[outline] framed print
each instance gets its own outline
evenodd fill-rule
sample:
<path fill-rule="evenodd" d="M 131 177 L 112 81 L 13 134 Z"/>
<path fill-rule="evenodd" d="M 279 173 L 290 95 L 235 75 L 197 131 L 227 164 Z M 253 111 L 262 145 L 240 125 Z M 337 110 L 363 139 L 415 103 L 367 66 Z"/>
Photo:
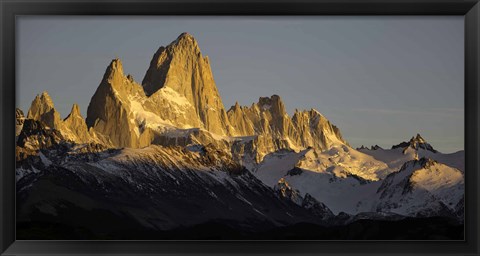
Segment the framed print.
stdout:
<path fill-rule="evenodd" d="M 304 2 L 272 1 L 239 3 L 204 2 L 122 1 L 86 2 L 2 1 L 1 175 L 1 255 L 34 254 L 231 254 L 370 254 L 425 254 L 478 255 L 478 63 L 479 7 L 477 1 L 454 1 Z"/>

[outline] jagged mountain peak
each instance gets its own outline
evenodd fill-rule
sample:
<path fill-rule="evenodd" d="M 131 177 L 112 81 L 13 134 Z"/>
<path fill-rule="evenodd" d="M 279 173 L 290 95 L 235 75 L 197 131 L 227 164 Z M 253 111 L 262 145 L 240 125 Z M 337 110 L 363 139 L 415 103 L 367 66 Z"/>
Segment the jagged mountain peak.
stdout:
<path fill-rule="evenodd" d="M 205 64 L 209 64 L 207 59 L 202 57 L 201 51 L 195 38 L 187 32 L 185 32 L 176 37 L 178 38 L 166 46 L 160 46 L 158 50 L 155 53 L 150 63 L 150 65 L 142 81 L 145 92 L 148 96 L 153 94 L 165 86 L 169 85 L 167 78 L 170 73 L 178 73 L 176 68 L 174 67 L 176 63 L 186 65 L 189 67 L 182 67 L 189 69 L 194 68 L 199 64 L 204 64 L 197 62 L 206 62 Z M 175 86 L 171 87 L 175 89 Z M 177 83 L 181 81 L 177 81 Z"/>
<path fill-rule="evenodd" d="M 372 145 L 369 149 L 368 145 L 367 147 L 363 145 L 361 145 L 361 147 L 355 149 L 360 150 L 372 150 L 374 151 L 379 149 L 383 149 L 382 147 L 376 144 L 377 145 Z"/>
<path fill-rule="evenodd" d="M 40 95 L 39 97 L 42 99 L 44 99 L 44 100 L 49 102 L 52 103 L 53 106 L 53 102 L 50 95 L 49 95 L 47 91 L 43 91 Z"/>
<path fill-rule="evenodd" d="M 194 39 L 192 35 L 187 32 L 185 32 L 181 33 L 178 37 L 178 39 L 183 38 L 190 38 Z"/>
<path fill-rule="evenodd" d="M 363 143 L 361 146 L 356 148 L 356 150 L 369 150 L 369 148 L 364 146 Z"/>
<path fill-rule="evenodd" d="M 120 58 L 114 58 L 110 63 L 109 67 L 114 70 L 118 70 L 122 72 L 123 74 L 123 64 Z"/>
<path fill-rule="evenodd" d="M 408 142 L 403 142 L 397 145 L 392 146 L 392 149 L 401 148 L 404 150 L 402 151 L 408 150 L 406 149 L 411 148 L 415 150 L 422 149 L 430 151 L 434 153 L 435 153 L 439 152 L 433 148 L 421 135 L 417 133 L 417 135 L 412 137 Z"/>
<path fill-rule="evenodd" d="M 196 40 L 189 33 L 183 33 L 174 41 L 166 47 L 160 47 L 151 60 L 150 65 L 142 81 L 142 85 L 146 95 L 156 102 L 165 101 L 165 95 L 176 95 L 174 96 L 181 99 L 194 108 L 188 111 L 194 114 L 205 129 L 219 135 L 227 135 L 231 132 L 225 127 L 229 127 L 228 120 L 223 103 L 216 86 L 208 59 L 203 57 Z"/>
<path fill-rule="evenodd" d="M 184 32 L 180 34 L 175 41 L 170 44 L 171 46 L 174 43 L 178 43 L 182 41 L 182 40 L 186 42 L 184 43 L 192 43 L 196 44 L 196 39 L 191 34 L 187 32 Z"/>
<path fill-rule="evenodd" d="M 79 117 L 83 119 L 82 115 L 81 114 L 79 105 L 76 103 L 75 102 L 72 106 L 70 113 L 64 120 L 66 120 L 72 117 Z"/>
<path fill-rule="evenodd" d="M 75 103 L 72 107 L 70 114 L 64 119 L 64 126 L 62 130 L 62 134 L 69 139 L 79 143 L 84 143 L 92 141 L 92 137 L 88 130 L 85 120 L 81 114 L 79 106 Z"/>
<path fill-rule="evenodd" d="M 166 48 L 169 50 L 173 51 L 177 50 L 186 51 L 193 54 L 198 54 L 201 52 L 200 51 L 197 40 L 190 34 L 186 32 L 184 32 L 178 36 L 176 40 L 169 44 Z"/>
<path fill-rule="evenodd" d="M 55 109 L 53 101 L 47 91 L 45 91 L 40 94 L 36 96 L 32 102 L 29 110 L 27 114 L 27 118 L 32 119 L 43 122 L 50 128 L 58 128 L 61 124 L 60 115 Z"/>
<path fill-rule="evenodd" d="M 49 107 L 54 108 L 54 104 L 52 99 L 50 95 L 49 95 L 47 91 L 43 91 L 41 94 L 37 94 L 34 100 L 34 102 L 37 102 Z M 33 105 L 33 102 L 32 103 Z"/>
<path fill-rule="evenodd" d="M 122 61 L 118 58 L 114 58 L 116 59 L 112 59 L 106 70 L 104 74 L 104 80 L 108 80 L 113 78 L 115 75 L 124 76 L 123 66 Z"/>
<path fill-rule="evenodd" d="M 411 138 L 410 140 L 411 144 L 412 142 L 419 143 L 426 143 L 425 139 L 423 139 L 423 138 L 418 132 L 417 135 Z"/>
<path fill-rule="evenodd" d="M 234 105 L 230 107 L 230 108 L 227 112 L 227 113 L 233 111 L 238 111 L 242 110 L 242 107 L 238 102 L 237 100 Z"/>

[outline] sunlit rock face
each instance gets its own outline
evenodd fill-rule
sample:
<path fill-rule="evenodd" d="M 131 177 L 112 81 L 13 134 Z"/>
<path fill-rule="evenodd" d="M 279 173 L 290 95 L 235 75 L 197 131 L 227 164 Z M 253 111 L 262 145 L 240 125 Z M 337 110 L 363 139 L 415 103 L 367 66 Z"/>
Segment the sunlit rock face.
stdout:
<path fill-rule="evenodd" d="M 55 109 L 53 102 L 49 94 L 45 91 L 41 94 L 36 96 L 32 103 L 27 115 L 27 118 L 43 122 L 46 126 L 53 129 L 57 129 L 61 128 L 62 124 L 62 119 L 61 121 L 60 115 Z"/>
<path fill-rule="evenodd" d="M 93 140 L 88 130 L 85 120 L 81 114 L 79 106 L 77 104 L 73 104 L 70 114 L 64 119 L 63 123 L 63 127 L 62 131 L 65 133 L 70 135 L 70 139 L 78 143 L 87 143 Z"/>
<path fill-rule="evenodd" d="M 215 84 L 208 57 L 203 57 L 196 40 L 189 33 L 182 33 L 176 40 L 166 47 L 160 47 L 153 57 L 149 67 L 143 79 L 142 84 L 147 95 L 152 98 L 163 98 L 165 93 L 186 101 L 181 104 L 188 104 L 192 106 L 197 118 L 193 118 L 189 117 L 186 119 L 193 121 L 190 125 L 193 127 L 200 127 L 219 135 L 230 135 L 228 119 L 219 93 Z M 195 122 L 198 118 L 200 122 Z"/>
<path fill-rule="evenodd" d="M 87 114 L 86 123 L 88 127 L 93 127 L 95 131 L 108 137 L 116 147 L 138 147 L 139 143 L 139 139 L 138 128 L 135 122 L 133 115 L 130 97 L 145 97 L 142 87 L 124 75 L 122 63 L 119 59 L 114 59 L 107 68 L 102 80 L 91 100 L 87 110 Z"/>
<path fill-rule="evenodd" d="M 256 136 L 247 147 L 254 151 L 256 161 L 261 161 L 266 154 L 282 149 L 292 149 L 298 151 L 309 147 L 313 147 L 321 150 L 330 148 L 333 145 L 349 145 L 342 137 L 338 128 L 333 125 L 321 114 L 317 111 L 313 109 L 309 111 L 296 111 L 291 119 L 286 111 L 285 106 L 280 96 L 274 95 L 270 97 L 260 97 L 258 103 L 254 103 L 249 107 L 242 107 L 237 104 L 229 109 L 227 113 L 230 123 L 234 128 L 237 135 L 242 136 Z"/>

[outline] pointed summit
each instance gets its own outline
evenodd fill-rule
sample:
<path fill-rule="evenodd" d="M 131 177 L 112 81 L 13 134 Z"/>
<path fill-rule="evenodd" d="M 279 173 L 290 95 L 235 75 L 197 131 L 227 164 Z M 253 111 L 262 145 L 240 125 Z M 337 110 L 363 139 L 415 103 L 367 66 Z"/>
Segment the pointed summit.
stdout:
<path fill-rule="evenodd" d="M 64 132 L 65 136 L 78 143 L 85 143 L 91 140 L 86 123 L 80 112 L 80 108 L 77 104 L 73 104 L 70 114 L 64 120 Z"/>
<path fill-rule="evenodd" d="M 43 91 L 39 97 L 40 97 L 40 99 L 48 105 L 54 107 L 54 105 L 52 100 L 50 96 L 47 91 Z"/>
<path fill-rule="evenodd" d="M 186 39 L 190 39 L 195 40 L 195 39 L 192 35 L 187 32 L 184 32 L 180 34 L 177 38 L 177 40 L 180 40 L 186 38 Z"/>
<path fill-rule="evenodd" d="M 74 103 L 73 105 L 70 113 L 64 120 L 66 120 L 72 117 L 79 117 L 83 119 L 83 118 L 80 112 L 80 108 L 79 108 L 78 104 Z"/>
<path fill-rule="evenodd" d="M 103 80 L 111 80 L 120 78 L 124 76 L 123 65 L 120 59 L 118 58 L 116 58 L 112 60 L 105 71 Z"/>
<path fill-rule="evenodd" d="M 236 101 L 234 106 L 231 107 L 232 110 L 239 111 L 241 108 L 238 102 L 239 101 Z"/>
<path fill-rule="evenodd" d="M 91 99 L 87 109 L 87 113 L 86 124 L 88 128 L 93 127 L 96 132 L 108 138 L 115 147 L 136 147 L 138 144 L 138 135 L 136 134 L 135 121 L 129 115 L 131 107 L 130 104 L 130 97 L 144 98 L 145 95 L 142 87 L 133 81 L 133 77 L 127 77 L 124 73 L 122 62 L 120 59 L 116 58 L 111 61 L 106 69 L 105 73 L 101 82 Z"/>
<path fill-rule="evenodd" d="M 32 119 L 43 122 L 49 127 L 54 129 L 58 129 L 61 125 L 60 114 L 55 110 L 53 102 L 49 94 L 45 91 L 36 96 L 32 103 L 27 115 L 27 119 Z"/>
<path fill-rule="evenodd" d="M 122 61 L 118 58 L 116 58 L 112 60 L 109 66 L 110 69 L 115 70 L 121 71 L 122 74 L 123 72 L 123 66 Z"/>
<path fill-rule="evenodd" d="M 421 149 L 430 151 L 434 153 L 435 153 L 439 152 L 433 148 L 421 135 L 417 133 L 417 135 L 412 137 L 408 142 L 403 142 L 397 145 L 392 146 L 392 149 L 398 148 L 402 148 L 404 152 L 407 148 L 412 148 L 416 150 L 417 150 Z"/>
<path fill-rule="evenodd" d="M 417 133 L 417 134 L 414 140 L 417 142 L 421 143 L 425 143 L 426 141 L 422 138 L 420 134 Z"/>
<path fill-rule="evenodd" d="M 184 32 L 178 36 L 176 40 L 171 43 L 167 48 L 170 47 L 174 47 L 178 48 L 182 50 L 191 51 L 195 53 L 196 54 L 200 53 L 200 50 L 197 42 L 195 38 L 190 34 L 186 32 Z"/>
<path fill-rule="evenodd" d="M 150 63 L 150 66 L 145 75 L 142 82 L 145 92 L 148 96 L 153 94 L 161 88 L 170 84 L 166 81 L 167 77 L 181 70 L 176 70 L 176 65 L 184 65 L 186 66 L 181 68 L 189 68 L 185 71 L 191 71 L 189 69 L 194 68 L 204 60 L 197 43 L 194 37 L 186 32 L 184 32 L 178 36 L 176 40 L 175 40 L 165 47 L 161 46 L 154 55 Z M 176 74 L 187 76 L 190 72 L 183 74 Z"/>
<path fill-rule="evenodd" d="M 160 47 L 154 55 L 150 63 L 150 66 L 145 75 L 142 81 L 142 85 L 147 96 L 153 98 L 155 102 L 160 102 L 164 99 L 163 95 L 167 92 L 174 95 L 178 98 L 185 98 L 188 103 L 192 106 L 205 129 L 216 134 L 225 135 L 229 133 L 225 127 L 229 126 L 227 116 L 223 104 L 216 86 L 208 59 L 203 57 L 196 41 L 189 33 L 182 33 L 177 39 L 165 47 Z"/>
<path fill-rule="evenodd" d="M 425 139 L 420 136 L 420 134 L 417 134 L 415 138 L 413 138 L 409 141 L 410 147 L 411 147 L 418 150 L 418 149 L 422 148 L 420 149 L 428 150 L 434 153 L 435 153 L 439 152 L 433 148 L 429 143 L 427 143 Z"/>

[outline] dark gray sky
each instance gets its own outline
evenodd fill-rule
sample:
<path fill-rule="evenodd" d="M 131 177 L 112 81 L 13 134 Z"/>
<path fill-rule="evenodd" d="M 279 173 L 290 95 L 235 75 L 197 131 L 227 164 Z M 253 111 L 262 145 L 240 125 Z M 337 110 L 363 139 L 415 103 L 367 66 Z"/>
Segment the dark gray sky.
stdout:
<path fill-rule="evenodd" d="M 108 64 L 115 57 L 122 59 L 125 72 L 131 74 L 140 83 L 158 46 L 170 44 L 181 32 L 188 32 L 196 38 L 203 54 L 209 56 L 216 83 L 227 109 L 237 101 L 242 105 L 250 105 L 261 96 L 281 95 L 290 114 L 296 109 L 317 109 L 338 126 L 346 139 L 353 146 L 377 144 L 387 148 L 419 133 L 436 148 L 443 152 L 453 152 L 464 148 L 464 16 L 373 16 L 369 17 L 339 16 L 307 17 L 79 17 L 45 17 L 23 16 L 17 18 L 17 105 L 26 112 L 36 94 L 47 89 L 63 119 L 69 113 L 73 102 L 78 103 L 84 116 L 90 99 L 100 82 Z"/>

